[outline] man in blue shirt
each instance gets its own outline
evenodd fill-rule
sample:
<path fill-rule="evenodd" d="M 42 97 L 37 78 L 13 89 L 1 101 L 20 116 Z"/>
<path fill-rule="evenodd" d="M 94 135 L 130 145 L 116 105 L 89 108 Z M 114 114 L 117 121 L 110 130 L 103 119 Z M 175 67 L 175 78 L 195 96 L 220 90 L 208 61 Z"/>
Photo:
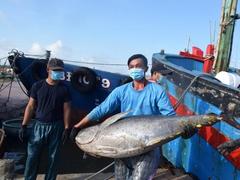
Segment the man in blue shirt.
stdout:
<path fill-rule="evenodd" d="M 111 94 L 107 97 L 105 101 L 95 108 L 85 117 L 78 123 L 73 127 L 70 137 L 73 141 L 74 140 L 79 130 L 85 127 L 92 121 L 97 121 L 106 115 L 111 113 L 120 108 L 122 112 L 130 111 L 130 115 L 156 115 L 160 114 L 166 116 L 176 115 L 174 111 L 167 95 L 165 91 L 162 87 L 155 83 L 150 82 L 145 79 L 145 74 L 148 68 L 147 64 L 148 64 L 146 57 L 141 54 L 135 54 L 128 59 L 129 76 L 134 80 L 113 90 Z M 130 178 L 137 179 L 151 179 L 154 175 L 158 166 L 159 161 L 160 157 L 159 152 L 159 148 L 155 149 L 142 155 L 123 159 L 115 159 L 115 179 L 126 179 Z"/>
<path fill-rule="evenodd" d="M 154 65 L 151 70 L 151 78 L 149 79 L 148 80 L 152 82 L 155 82 L 161 85 L 162 85 L 163 79 L 164 81 L 165 76 L 172 73 L 172 71 L 166 68 L 162 65 Z"/>
<path fill-rule="evenodd" d="M 61 141 L 63 144 L 69 135 L 70 107 L 70 96 L 67 88 L 60 80 L 64 79 L 64 64 L 62 60 L 54 58 L 49 61 L 47 67 L 48 75 L 47 79 L 42 80 L 37 82 L 32 86 L 31 90 L 30 97 L 27 107 L 26 107 L 21 129 L 19 132 L 19 137 L 21 141 L 26 140 L 27 136 L 27 126 L 35 111 L 36 122 L 34 126 L 28 142 L 28 155 L 27 157 L 24 175 L 25 175 L 25 180 L 35 180 L 37 175 L 38 167 L 41 153 L 44 147 L 48 149 L 48 167 L 46 175 L 44 180 L 55 180 L 57 175 L 57 163 Z"/>

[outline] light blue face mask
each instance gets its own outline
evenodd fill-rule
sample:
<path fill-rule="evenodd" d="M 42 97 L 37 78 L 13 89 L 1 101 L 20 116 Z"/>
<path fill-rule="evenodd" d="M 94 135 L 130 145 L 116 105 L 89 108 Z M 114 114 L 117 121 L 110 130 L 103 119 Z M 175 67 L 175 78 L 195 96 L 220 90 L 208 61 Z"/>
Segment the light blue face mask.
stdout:
<path fill-rule="evenodd" d="M 65 76 L 64 75 L 64 71 L 55 71 L 51 70 L 51 79 L 54 80 L 63 80 Z"/>
<path fill-rule="evenodd" d="M 139 80 L 143 79 L 145 74 L 143 69 L 139 68 L 131 68 L 129 71 L 129 76 L 134 80 Z"/>

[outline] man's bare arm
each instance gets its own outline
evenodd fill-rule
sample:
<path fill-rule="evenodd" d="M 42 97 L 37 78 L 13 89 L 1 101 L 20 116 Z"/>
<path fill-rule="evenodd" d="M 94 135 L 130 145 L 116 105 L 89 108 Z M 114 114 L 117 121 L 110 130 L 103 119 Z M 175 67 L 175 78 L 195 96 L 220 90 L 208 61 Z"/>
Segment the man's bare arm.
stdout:
<path fill-rule="evenodd" d="M 36 100 L 30 97 L 29 101 L 25 110 L 24 116 L 23 120 L 22 125 L 27 125 L 31 119 L 35 110 L 36 104 Z"/>
<path fill-rule="evenodd" d="M 71 117 L 71 103 L 69 102 L 65 102 L 64 105 L 64 125 L 65 129 L 69 129 Z"/>
<path fill-rule="evenodd" d="M 89 124 L 90 121 L 88 117 L 86 116 L 81 120 L 80 119 L 79 123 L 75 124 L 74 127 L 75 128 L 81 129 L 85 127 Z"/>

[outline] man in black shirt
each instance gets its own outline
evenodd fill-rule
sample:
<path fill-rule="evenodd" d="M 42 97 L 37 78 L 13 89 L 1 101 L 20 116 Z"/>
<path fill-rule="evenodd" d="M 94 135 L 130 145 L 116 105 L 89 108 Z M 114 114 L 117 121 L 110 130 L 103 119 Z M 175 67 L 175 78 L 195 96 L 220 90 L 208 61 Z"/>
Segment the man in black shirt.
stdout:
<path fill-rule="evenodd" d="M 35 110 L 37 120 L 34 126 L 28 142 L 28 157 L 27 157 L 24 175 L 26 180 L 35 180 L 37 175 L 38 168 L 41 152 L 45 146 L 48 150 L 48 167 L 46 175 L 44 180 L 52 180 L 56 179 L 57 173 L 57 161 L 60 147 L 61 143 L 64 143 L 69 134 L 70 108 L 70 96 L 67 88 L 61 81 L 64 77 L 64 64 L 62 60 L 54 58 L 49 61 L 47 66 L 48 78 L 35 83 L 32 87 L 28 104 L 25 110 L 24 118 L 22 123 L 22 127 L 19 133 L 19 137 L 21 141 L 25 141 L 27 134 L 27 125 L 31 119 Z"/>

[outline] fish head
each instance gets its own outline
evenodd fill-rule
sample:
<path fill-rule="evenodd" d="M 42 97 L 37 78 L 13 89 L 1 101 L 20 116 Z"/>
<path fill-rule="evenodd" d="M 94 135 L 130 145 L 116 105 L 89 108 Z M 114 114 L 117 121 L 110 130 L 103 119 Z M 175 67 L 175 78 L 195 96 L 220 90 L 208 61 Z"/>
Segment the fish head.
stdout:
<path fill-rule="evenodd" d="M 76 137 L 76 142 L 80 145 L 88 144 L 89 143 L 93 142 L 99 132 L 99 125 L 94 125 L 96 126 L 92 126 L 81 130 Z"/>

